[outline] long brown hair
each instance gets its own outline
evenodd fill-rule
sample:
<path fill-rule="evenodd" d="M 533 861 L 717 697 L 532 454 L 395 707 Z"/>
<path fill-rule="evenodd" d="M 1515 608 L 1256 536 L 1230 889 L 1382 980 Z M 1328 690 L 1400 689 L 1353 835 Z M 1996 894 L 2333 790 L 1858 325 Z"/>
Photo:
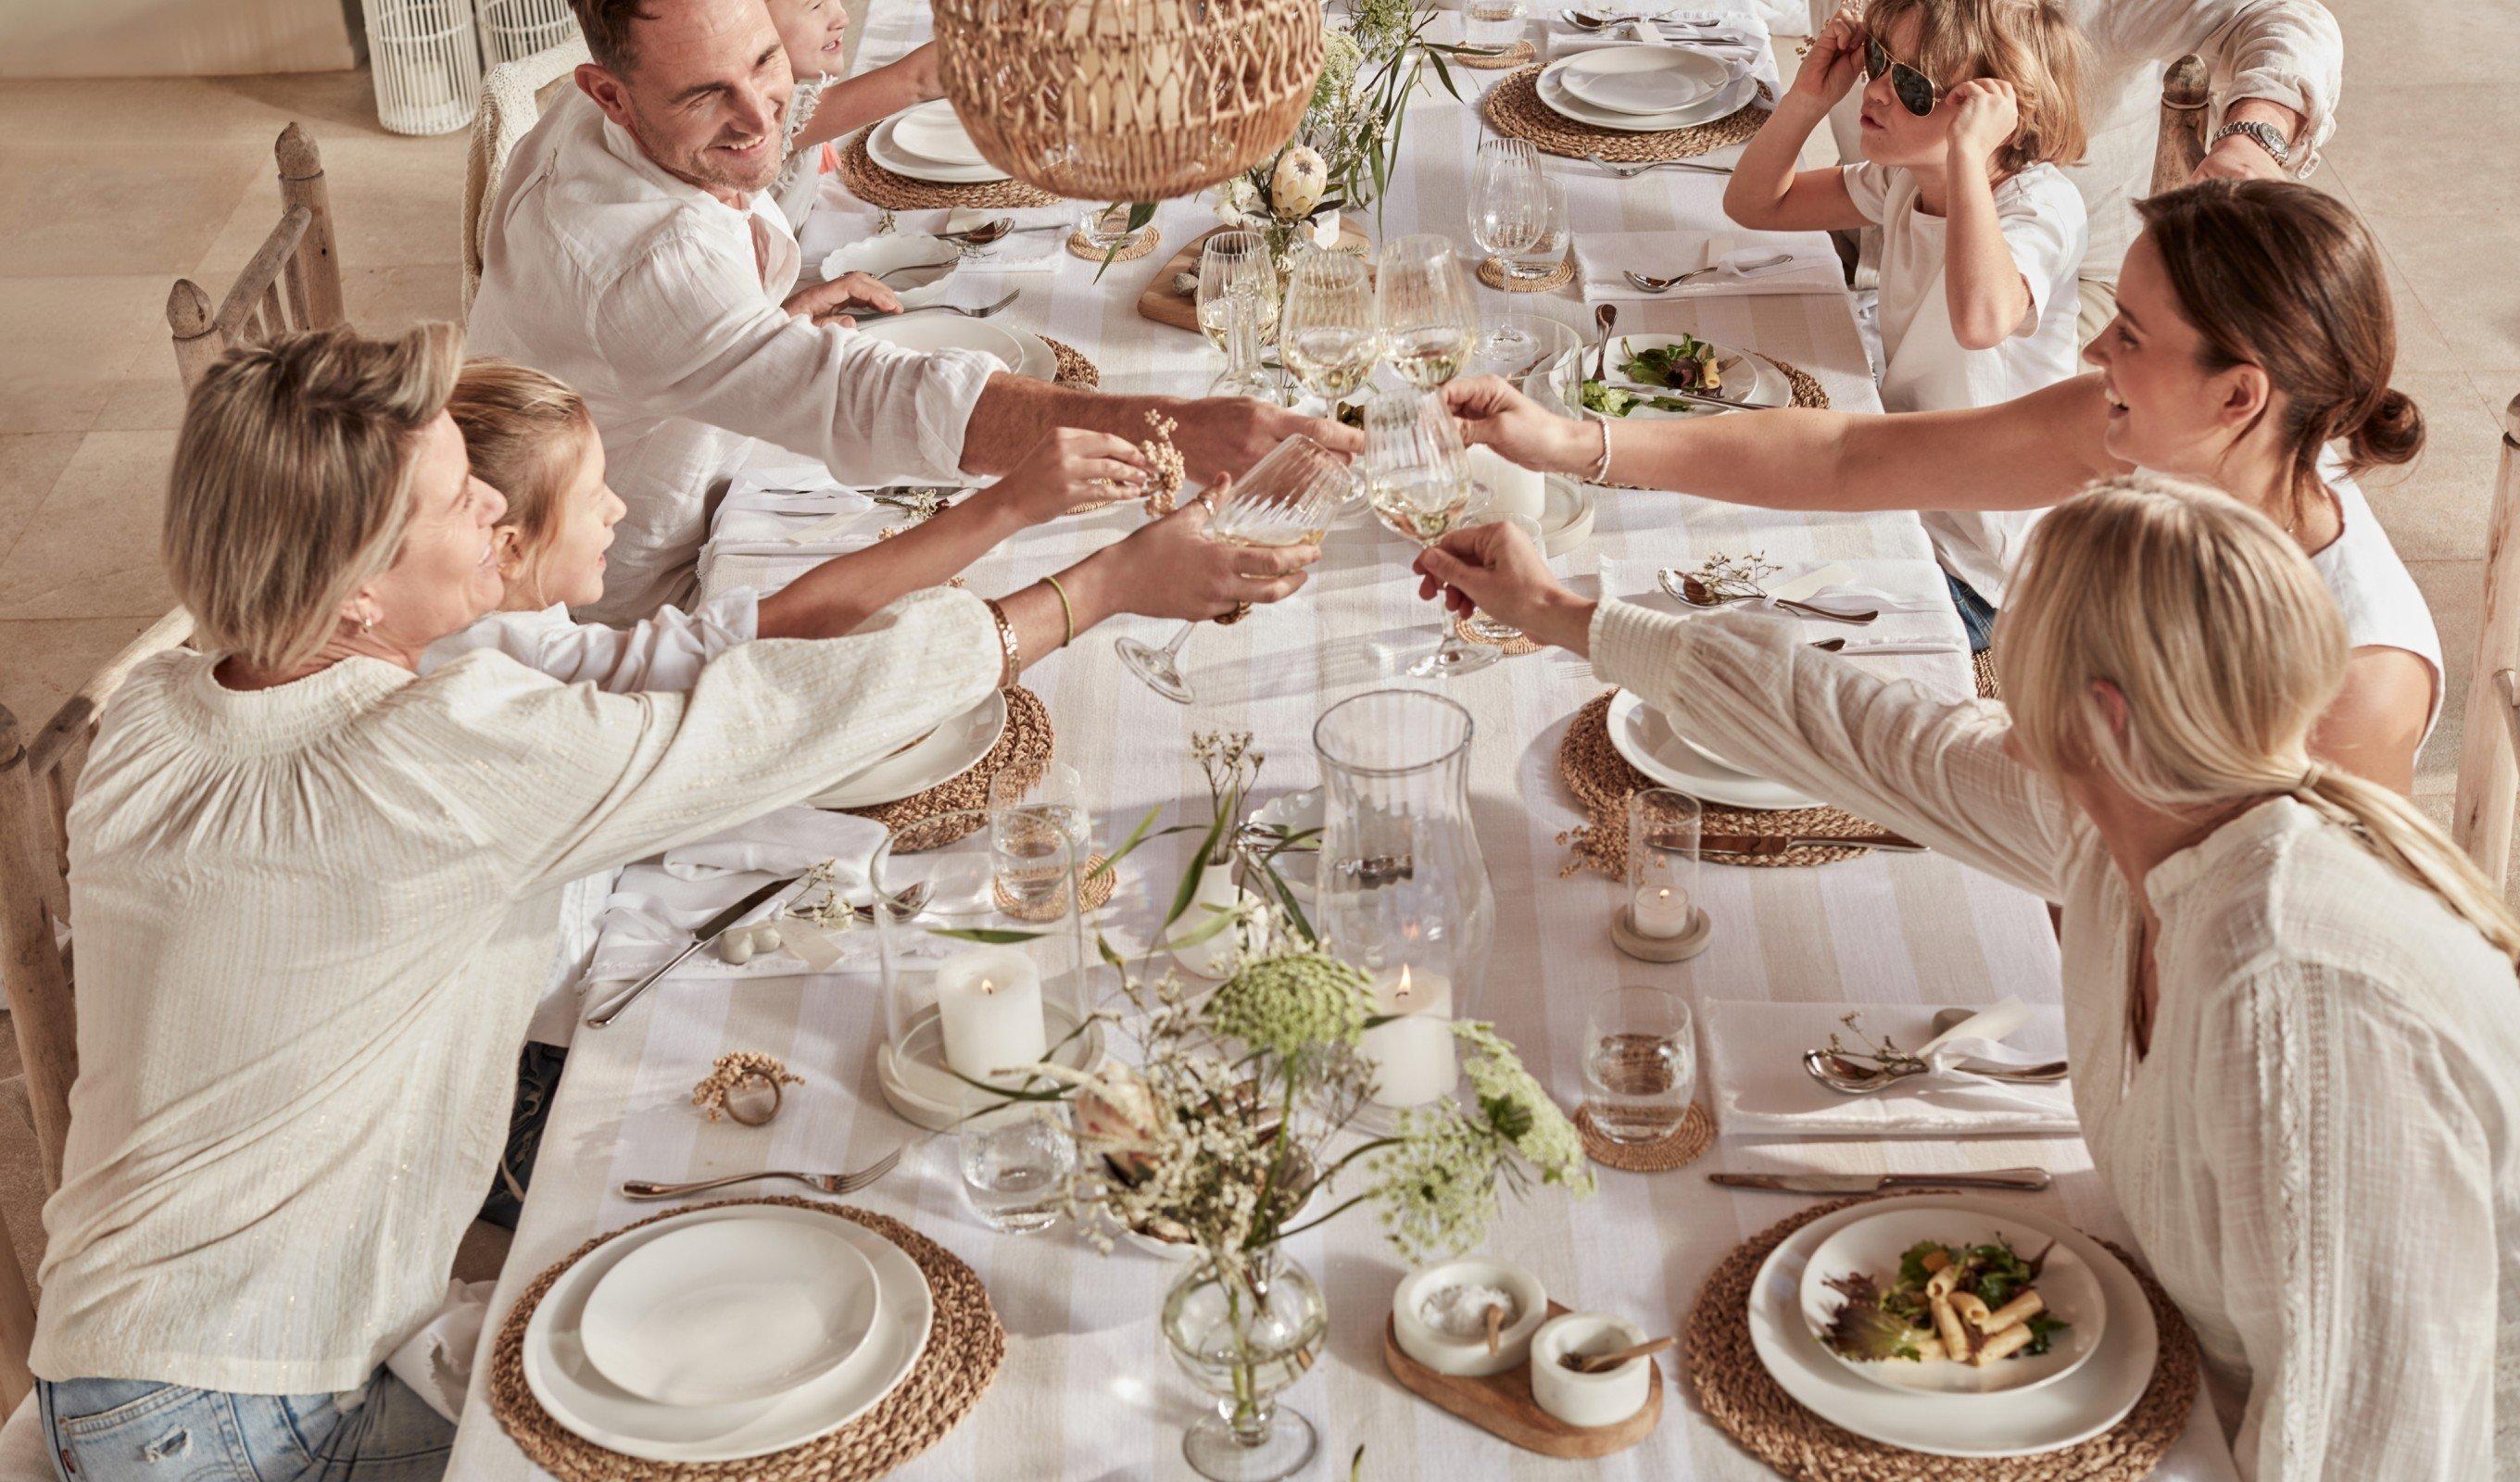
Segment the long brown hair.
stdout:
<path fill-rule="evenodd" d="M 2318 465 L 2326 444 L 2342 439 L 2348 472 L 2412 461 L 2424 443 L 2424 422 L 2411 398 L 2388 385 L 2396 351 L 2394 310 L 2375 240 L 2357 214 L 2340 201 L 2293 181 L 2213 180 L 2163 193 L 2137 205 L 2186 321 L 2199 333 L 2211 372 L 2246 363 L 2261 367 L 2283 397 L 2279 434 L 2289 466 L 2290 528 L 2296 529 L 2322 493 Z"/>
<path fill-rule="evenodd" d="M 2085 48 L 2079 32 L 2057 0 L 1872 0 L 1865 9 L 1864 24 L 1878 36 L 1904 15 L 1914 14 L 1919 22 L 1916 57 L 1900 59 L 1918 68 L 1946 91 L 1963 81 L 1984 78 L 2009 82 L 2015 91 L 2019 119 L 2012 138 L 1997 151 L 1996 165 L 2008 176 L 2038 162 L 2075 163 L 2086 154 L 2088 131 L 2085 115 Z"/>

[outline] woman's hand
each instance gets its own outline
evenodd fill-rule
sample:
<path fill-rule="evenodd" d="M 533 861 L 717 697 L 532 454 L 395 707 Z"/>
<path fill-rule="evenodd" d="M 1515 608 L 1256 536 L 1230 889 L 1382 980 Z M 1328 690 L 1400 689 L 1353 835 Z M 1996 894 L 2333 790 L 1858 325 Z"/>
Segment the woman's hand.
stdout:
<path fill-rule="evenodd" d="M 797 290 L 782 302 L 786 311 L 816 324 L 834 323 L 849 327 L 855 321 L 844 312 L 853 305 L 871 307 L 888 314 L 900 311 L 900 301 L 890 289 L 864 272 L 852 271 L 832 280 Z"/>
<path fill-rule="evenodd" d="M 1809 100 L 1825 112 L 1847 94 L 1864 72 L 1866 32 L 1859 8 L 1852 6 L 1840 9 L 1815 38 L 1787 94 Z"/>
<path fill-rule="evenodd" d="M 1977 173 L 2014 136 L 2020 121 L 2016 90 L 2010 82 L 1990 78 L 1977 78 L 1960 83 L 1944 96 L 1955 112 L 1948 144 L 1950 168 Z"/>
<path fill-rule="evenodd" d="M 1136 446 L 1113 434 L 1076 427 L 1057 427 L 1045 436 L 1019 462 L 980 497 L 997 502 L 1025 526 L 1044 523 L 1084 506 L 1109 503 L 1143 494 L 1150 477 L 1145 457 Z"/>
<path fill-rule="evenodd" d="M 1447 406 L 1460 422 L 1466 441 L 1487 446 L 1513 464 L 1544 472 L 1576 472 L 1591 471 L 1598 463 L 1603 432 L 1598 425 L 1550 413 L 1500 377 L 1484 376 L 1447 382 L 1444 391 Z"/>
<path fill-rule="evenodd" d="M 1595 604 L 1582 600 L 1558 582 L 1547 565 L 1545 557 L 1528 536 L 1505 522 L 1490 522 L 1456 530 L 1421 552 L 1414 565 L 1421 575 L 1420 596 L 1431 599 L 1439 595 L 1451 610 L 1465 613 L 1475 607 L 1542 642 L 1581 654 L 1589 653 L 1589 630 Z"/>
<path fill-rule="evenodd" d="M 1203 485 L 1248 469 L 1289 436 L 1305 435 L 1334 453 L 1352 454 L 1362 450 L 1362 432 L 1329 419 L 1309 417 L 1259 400 L 1238 397 L 1211 397 L 1172 404 L 1162 410 L 1177 424 L 1169 438 L 1184 460 L 1187 481 Z"/>
<path fill-rule="evenodd" d="M 1317 546 L 1250 547 L 1222 544 L 1204 538 L 1209 512 L 1203 503 L 1192 501 L 1166 517 L 1145 525 L 1123 541 L 1088 560 L 1105 566 L 1111 610 L 1153 617 L 1198 619 L 1222 616 L 1241 606 L 1275 603 L 1295 592 L 1306 580 L 1305 570 L 1322 554 Z M 1227 486 L 1221 483 L 1212 492 L 1223 497 Z"/>

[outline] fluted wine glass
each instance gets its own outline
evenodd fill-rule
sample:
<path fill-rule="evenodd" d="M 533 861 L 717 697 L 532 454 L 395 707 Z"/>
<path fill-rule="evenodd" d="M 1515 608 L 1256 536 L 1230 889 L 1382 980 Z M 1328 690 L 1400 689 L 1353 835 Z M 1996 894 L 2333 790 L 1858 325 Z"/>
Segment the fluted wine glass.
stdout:
<path fill-rule="evenodd" d="M 1546 186 L 1536 151 L 1528 140 L 1493 137 L 1480 143 L 1472 172 L 1466 209 L 1473 244 L 1501 266 L 1499 270 L 1512 276 L 1519 261 L 1533 252 L 1546 232 Z M 1479 342 L 1479 353 L 1492 357 L 1509 354 L 1523 348 L 1509 327 L 1493 324 Z"/>
<path fill-rule="evenodd" d="M 1213 233 L 1202 246 L 1195 294 L 1196 319 L 1201 331 L 1227 357 L 1227 368 L 1209 387 L 1209 395 L 1275 399 L 1275 389 L 1261 364 L 1264 326 L 1274 328 L 1278 313 L 1276 274 L 1263 239 L 1255 232 L 1235 230 Z"/>
<path fill-rule="evenodd" d="M 1477 315 L 1467 282 L 1451 242 L 1440 236 L 1418 235 L 1400 238 L 1385 245 L 1377 256 L 1376 320 L 1383 355 L 1397 374 L 1414 385 L 1430 389 L 1451 381 L 1467 358 L 1477 336 Z"/>
<path fill-rule="evenodd" d="M 1370 377 L 1379 352 L 1373 291 L 1368 265 L 1357 255 L 1306 247 L 1295 255 L 1283 293 L 1279 339 L 1280 356 L 1298 382 L 1315 395 L 1333 403 L 1357 390 Z"/>
<path fill-rule="evenodd" d="M 1439 397 L 1422 391 L 1403 391 L 1377 397 L 1365 407 L 1362 474 L 1367 501 L 1386 526 L 1425 547 L 1466 521 L 1478 493 L 1456 421 Z M 1501 657 L 1500 651 L 1468 644 L 1459 637 L 1438 606 L 1441 640 L 1435 651 L 1416 660 L 1405 671 L 1414 678 L 1440 678 L 1476 671 Z"/>

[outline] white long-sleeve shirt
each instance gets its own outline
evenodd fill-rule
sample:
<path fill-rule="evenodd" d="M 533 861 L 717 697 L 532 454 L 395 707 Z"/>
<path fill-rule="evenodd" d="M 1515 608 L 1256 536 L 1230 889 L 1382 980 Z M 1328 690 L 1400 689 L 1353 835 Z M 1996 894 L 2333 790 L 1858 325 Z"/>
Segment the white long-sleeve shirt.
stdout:
<path fill-rule="evenodd" d="M 231 692 L 214 679 L 215 655 L 170 652 L 139 667 L 106 712 L 69 819 L 71 901 L 79 934 L 79 1046 L 63 1185 L 44 1209 L 49 1241 L 31 1366 L 43 1378 L 116 1377 L 264 1394 L 354 1389 L 438 1304 L 457 1242 L 489 1185 L 507 1123 L 515 1055 L 550 961 L 555 891 L 564 883 L 801 799 L 979 701 L 997 682 L 1003 661 L 991 616 L 975 597 L 939 588 L 904 598 L 847 639 L 743 644 L 712 661 L 689 694 L 614 695 L 534 674 L 498 652 L 473 653 L 428 676 L 359 657 L 269 691 Z"/>
<path fill-rule="evenodd" d="M 2450 1482 L 2495 1475 L 2497 1424 L 2520 1424 L 2520 991 L 2511 965 L 2461 920 L 2315 810 L 2286 796 L 2260 805 L 2152 869 L 2141 887 L 2160 923 L 2155 962 L 2160 993 L 2146 1056 L 2137 1057 L 2128 1022 L 2141 906 L 2089 822 L 2045 780 L 2008 755 L 2000 706 L 1944 702 L 1805 648 L 1793 624 L 1742 613 L 1682 618 L 1604 602 L 1590 634 L 1594 666 L 1719 751 L 2059 903 L 2063 995 L 2077 1112 L 2097 1168 L 2156 1277 L 2195 1329 L 2242 1475 L 2257 1482 Z"/>
<path fill-rule="evenodd" d="M 846 483 L 958 478 L 967 425 L 997 362 L 970 352 L 920 353 L 791 316 L 781 305 L 797 281 L 802 256 L 784 216 L 764 192 L 742 211 L 660 169 L 582 93 L 569 93 L 518 143 L 492 202 L 483 276 L 467 330 L 472 352 L 519 360 L 566 382 L 585 398 L 606 448 L 609 483 L 629 507 L 611 550 L 607 596 L 580 615 L 623 623 L 689 599 L 711 494 L 750 460 L 755 439 L 821 461 Z"/>

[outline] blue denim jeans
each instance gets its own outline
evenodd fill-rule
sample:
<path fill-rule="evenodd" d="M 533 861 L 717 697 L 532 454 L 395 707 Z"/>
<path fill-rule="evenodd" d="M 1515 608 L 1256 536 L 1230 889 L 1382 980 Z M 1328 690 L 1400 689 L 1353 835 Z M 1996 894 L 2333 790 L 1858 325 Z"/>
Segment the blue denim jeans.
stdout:
<path fill-rule="evenodd" d="M 1969 584 L 1946 571 L 1946 577 L 1952 598 L 1962 623 L 1971 653 L 1981 652 L 1990 648 L 1998 610 Z"/>
<path fill-rule="evenodd" d="M 55 1467 L 65 1482 L 437 1482 L 444 1474 L 455 1428 L 399 1379 L 381 1369 L 363 1389 L 340 1395 L 279 1396 L 217 1392 L 147 1381 L 89 1379 L 38 1383 L 39 1408 Z"/>

